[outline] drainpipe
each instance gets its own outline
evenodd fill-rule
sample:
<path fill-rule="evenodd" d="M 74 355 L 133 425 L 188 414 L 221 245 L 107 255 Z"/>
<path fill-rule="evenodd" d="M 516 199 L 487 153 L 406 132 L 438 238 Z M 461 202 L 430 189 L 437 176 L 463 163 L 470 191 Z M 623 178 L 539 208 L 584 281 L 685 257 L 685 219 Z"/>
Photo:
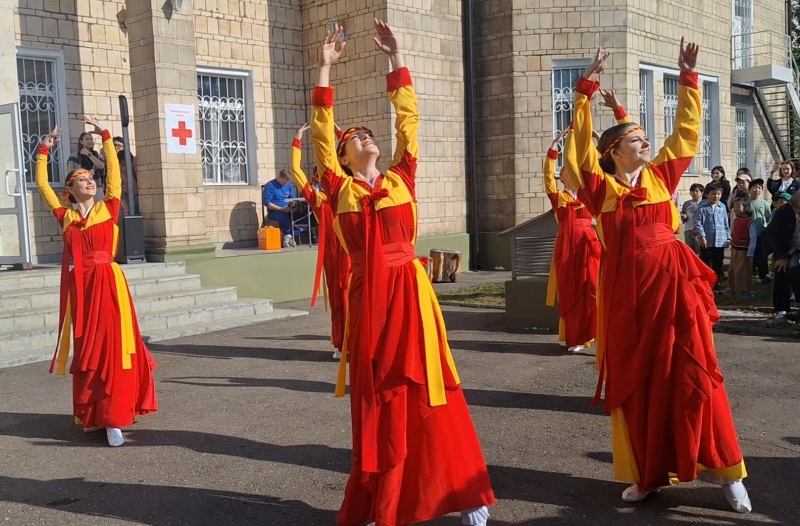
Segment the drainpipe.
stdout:
<path fill-rule="evenodd" d="M 468 232 L 470 240 L 470 257 L 471 267 L 475 270 L 480 270 L 479 259 L 480 255 L 479 236 L 477 163 L 476 158 L 476 125 L 474 83 L 475 79 L 474 66 L 474 29 L 473 0 L 463 0 L 462 8 L 465 103 L 466 153 L 466 182 L 468 198 L 467 204 Z"/>

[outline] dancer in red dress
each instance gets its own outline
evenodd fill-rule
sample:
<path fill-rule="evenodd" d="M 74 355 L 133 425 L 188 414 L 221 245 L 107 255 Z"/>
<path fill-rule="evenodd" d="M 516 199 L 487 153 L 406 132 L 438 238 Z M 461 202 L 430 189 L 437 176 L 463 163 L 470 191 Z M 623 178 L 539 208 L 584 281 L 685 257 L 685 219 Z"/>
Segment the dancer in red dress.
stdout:
<path fill-rule="evenodd" d="M 48 184 L 48 152 L 59 138 L 60 132 L 57 128 L 43 140 L 37 153 L 36 184 L 44 200 L 63 230 L 64 248 L 62 263 L 59 324 L 60 334 L 58 347 L 49 370 L 64 376 L 70 350 L 70 335 L 72 331 L 73 360 L 69 370 L 73 378 L 73 409 L 76 422 L 89 432 L 105 428 L 109 446 L 120 446 L 124 443 L 121 428 L 132 425 L 136 416 L 157 411 L 157 404 L 151 371 L 157 368 L 141 338 L 133 303 L 125 276 L 113 260 L 117 250 L 118 230 L 116 222 L 120 206 L 121 184 L 119 164 L 110 134 L 89 116 L 85 116 L 84 122 L 94 127 L 94 133 L 102 136 L 107 173 L 105 198 L 95 204 L 96 185 L 90 172 L 79 168 L 68 175 L 61 202 Z M 68 268 L 71 258 L 74 269 Z"/>
<path fill-rule="evenodd" d="M 334 130 L 333 88 L 329 87 L 329 67 L 337 62 L 346 43 L 340 42 L 341 28 L 329 33 L 322 48 L 318 81 L 313 95 L 312 136 L 318 171 L 335 216 L 335 230 L 351 259 L 352 273 L 348 294 L 347 342 L 340 366 L 337 396 L 343 396 L 347 362 L 350 366 L 350 389 L 353 442 L 353 462 L 344 500 L 338 516 L 337 526 L 352 526 L 373 520 L 377 526 L 400 526 L 428 520 L 459 510 L 464 524 L 484 525 L 494 498 L 480 445 L 462 391 L 447 339 L 443 318 L 431 284 L 413 249 L 418 235 L 415 178 L 418 153 L 417 132 L 419 117 L 411 78 L 391 28 L 376 19 L 376 44 L 388 57 L 393 68 L 387 77 L 389 97 L 396 110 L 397 147 L 389 169 L 382 175 L 376 166 L 381 153 L 372 132 L 363 127 L 347 129 L 337 148 Z"/>
<path fill-rule="evenodd" d="M 567 179 L 561 177 L 566 189 L 559 191 L 556 184 L 555 172 L 558 155 L 557 146 L 568 132 L 564 131 L 553 142 L 544 161 L 543 171 L 546 192 L 559 226 L 554 249 L 546 304 L 553 307 L 557 296 L 558 300 L 557 310 L 560 317 L 559 340 L 565 342 L 570 352 L 578 353 L 595 338 L 597 325 L 597 280 L 600 258 L 600 244 L 592 225 L 592 216 L 579 200 L 569 186 Z"/>
<path fill-rule="evenodd" d="M 331 343 L 336 349 L 333 359 L 340 359 L 345 339 L 347 286 L 350 272 L 350 263 L 349 256 L 340 243 L 334 230 L 334 215 L 327 197 L 317 186 L 316 180 L 309 183 L 301 167 L 302 152 L 301 141 L 305 132 L 311 128 L 307 123 L 299 129 L 293 142 L 292 153 L 292 175 L 294 183 L 299 189 L 313 211 L 318 223 L 318 254 L 311 307 L 315 307 L 324 268 L 323 292 L 326 309 L 330 306 L 332 328 L 331 333 Z M 337 128 L 337 136 L 341 136 L 341 130 Z"/>
<path fill-rule="evenodd" d="M 605 381 L 605 410 L 611 414 L 615 478 L 634 484 L 623 492 L 624 501 L 637 502 L 672 479 L 693 481 L 699 472 L 708 471 L 712 479 L 722 484 L 731 507 L 738 512 L 747 513 L 752 507 L 742 481 L 746 473 L 714 347 L 712 326 L 719 318 L 711 289 L 716 277 L 685 244 L 675 239 L 676 215 L 671 196 L 696 153 L 700 123 L 700 95 L 695 68 L 699 47 L 682 42 L 678 61 L 681 72 L 674 131 L 651 163 L 650 146 L 643 129 L 632 123 L 614 126 L 601 135 L 597 148 L 593 145 L 590 99 L 599 87 L 597 77 L 603 72 L 608 56 L 600 51 L 579 82 L 575 93 L 574 130 L 565 147 L 565 161 L 578 176 L 578 197 L 596 218 L 605 249 L 601 305 L 605 344 L 599 382 Z"/>

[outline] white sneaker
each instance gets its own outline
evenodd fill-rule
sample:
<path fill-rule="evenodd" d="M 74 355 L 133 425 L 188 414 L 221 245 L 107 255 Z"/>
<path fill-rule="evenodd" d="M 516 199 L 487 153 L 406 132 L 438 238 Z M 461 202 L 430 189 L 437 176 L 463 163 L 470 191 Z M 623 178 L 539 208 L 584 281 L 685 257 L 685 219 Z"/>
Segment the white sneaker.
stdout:
<path fill-rule="evenodd" d="M 780 311 L 775 314 L 775 319 L 777 320 L 781 320 L 786 319 L 787 313 L 786 311 Z"/>
<path fill-rule="evenodd" d="M 102 427 L 98 426 L 91 426 L 93 427 L 83 428 L 83 432 L 86 433 L 92 433 L 100 430 L 103 429 Z"/>
<path fill-rule="evenodd" d="M 579 345 L 571 347 L 568 348 L 568 352 L 573 353 L 578 353 L 582 352 L 585 348 L 585 346 L 583 345 Z"/>
<path fill-rule="evenodd" d="M 698 477 L 709 483 L 721 485 L 725 494 L 727 500 L 732 509 L 739 513 L 745 514 L 752 511 L 752 505 L 747 491 L 741 479 L 735 480 L 725 479 L 715 473 L 709 472 L 704 472 Z"/>
<path fill-rule="evenodd" d="M 124 439 L 121 432 L 120 428 L 106 428 L 108 444 L 112 447 L 118 447 L 124 445 Z"/>
<path fill-rule="evenodd" d="M 333 359 L 337 360 L 341 359 L 342 355 L 342 353 L 338 350 L 333 353 Z"/>
<path fill-rule="evenodd" d="M 651 492 L 638 492 L 638 485 L 635 484 L 627 488 L 626 488 L 622 494 L 622 500 L 629 503 L 634 503 L 639 502 L 645 499 Z"/>

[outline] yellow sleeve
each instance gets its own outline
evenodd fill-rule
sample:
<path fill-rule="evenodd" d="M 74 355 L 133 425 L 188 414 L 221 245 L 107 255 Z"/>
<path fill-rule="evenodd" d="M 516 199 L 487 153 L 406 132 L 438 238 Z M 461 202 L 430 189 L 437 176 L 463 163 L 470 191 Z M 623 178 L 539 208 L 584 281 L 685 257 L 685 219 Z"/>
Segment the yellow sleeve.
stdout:
<path fill-rule="evenodd" d="M 401 162 L 406 152 L 415 159 L 419 156 L 418 134 L 419 122 L 418 105 L 409 70 L 405 67 L 394 70 L 387 77 L 387 87 L 390 99 L 395 109 L 396 115 L 396 136 L 397 142 L 392 164 L 395 165 Z"/>
<path fill-rule="evenodd" d="M 543 163 L 543 171 L 545 187 L 545 191 L 548 195 L 557 194 L 558 190 L 555 178 L 556 164 L 558 156 L 558 152 L 552 149 L 549 149 Z"/>
<path fill-rule="evenodd" d="M 701 121 L 701 96 L 698 87 L 699 78 L 696 72 L 690 73 L 681 73 L 678 91 L 678 102 L 673 133 L 665 142 L 651 165 L 653 169 L 664 181 L 670 193 L 675 191 L 682 175 L 689 167 L 697 151 Z"/>
<path fill-rule="evenodd" d="M 105 200 L 120 199 L 122 191 L 122 186 L 120 168 L 118 157 L 110 134 L 107 130 L 103 130 L 102 134 L 103 142 L 102 148 L 105 159 L 106 167 L 106 185 Z"/>
<path fill-rule="evenodd" d="M 588 188 L 593 192 L 605 176 L 599 162 L 598 150 L 593 141 L 593 122 L 590 105 L 591 97 L 598 88 L 600 83 L 592 82 L 585 78 L 581 77 L 578 82 L 575 92 L 574 105 L 573 128 L 568 134 L 563 152 L 565 171 L 570 171 L 570 177 L 574 177 L 577 184 L 574 189 Z M 593 180 L 586 180 L 590 176 Z"/>
<path fill-rule="evenodd" d="M 291 158 L 291 173 L 294 185 L 299 189 L 311 207 L 320 207 L 326 198 L 325 194 L 311 187 L 306 176 L 301 167 L 302 153 L 299 140 L 295 139 L 293 143 Z"/>
<path fill-rule="evenodd" d="M 333 102 L 334 91 L 332 87 L 315 87 L 312 99 L 312 116 L 310 125 L 312 130 L 311 140 L 314 148 L 315 160 L 318 172 L 322 178 L 334 176 L 335 177 L 344 178 L 345 176 L 338 161 L 336 150 L 336 136 L 334 123 Z"/>
<path fill-rule="evenodd" d="M 55 193 L 50 186 L 48 180 L 48 156 L 49 148 L 44 146 L 40 146 L 38 151 L 37 158 L 35 178 L 35 182 L 38 190 L 48 208 L 51 212 L 64 207 Z"/>

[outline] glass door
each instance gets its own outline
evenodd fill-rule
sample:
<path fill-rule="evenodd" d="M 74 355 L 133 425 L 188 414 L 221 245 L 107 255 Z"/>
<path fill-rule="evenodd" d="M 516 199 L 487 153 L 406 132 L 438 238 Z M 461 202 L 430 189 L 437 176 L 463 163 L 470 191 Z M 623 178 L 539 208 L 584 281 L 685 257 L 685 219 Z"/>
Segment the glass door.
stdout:
<path fill-rule="evenodd" d="M 733 7 L 732 30 L 733 41 L 734 63 L 734 69 L 742 69 L 754 67 L 753 58 L 753 0 L 733 0 Z"/>
<path fill-rule="evenodd" d="M 21 136 L 18 103 L 0 105 L 0 175 L 3 179 L 0 184 L 0 265 L 26 265 L 31 263 L 30 237 L 28 229 L 27 194 L 23 171 L 22 152 L 20 141 Z"/>

